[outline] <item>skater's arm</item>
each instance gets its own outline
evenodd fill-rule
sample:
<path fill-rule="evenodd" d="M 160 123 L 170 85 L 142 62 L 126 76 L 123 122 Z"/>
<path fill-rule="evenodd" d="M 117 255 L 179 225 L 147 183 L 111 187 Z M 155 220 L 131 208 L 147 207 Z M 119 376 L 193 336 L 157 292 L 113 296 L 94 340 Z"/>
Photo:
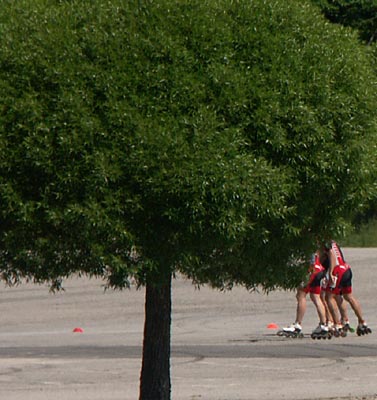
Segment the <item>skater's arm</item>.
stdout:
<path fill-rule="evenodd" d="M 333 273 L 335 266 L 336 268 L 337 263 L 337 259 L 335 254 L 333 250 L 331 248 L 329 251 L 329 260 L 330 264 L 329 271 L 329 277 L 332 284 L 334 280 L 333 277 L 334 277 Z"/>

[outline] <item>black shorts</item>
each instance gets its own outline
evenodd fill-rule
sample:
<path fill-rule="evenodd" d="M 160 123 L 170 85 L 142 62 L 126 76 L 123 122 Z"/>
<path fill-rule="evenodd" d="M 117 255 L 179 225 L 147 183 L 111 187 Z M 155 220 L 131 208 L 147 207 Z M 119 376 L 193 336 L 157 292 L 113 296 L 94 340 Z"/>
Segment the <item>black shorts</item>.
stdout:
<path fill-rule="evenodd" d="M 312 280 L 310 281 L 309 285 L 311 288 L 316 287 L 322 286 L 321 285 L 321 281 L 325 276 L 325 271 L 321 271 L 317 273 L 316 273 Z"/>
<path fill-rule="evenodd" d="M 351 288 L 352 286 L 352 272 L 351 268 L 350 268 L 346 270 L 342 276 L 339 286 L 340 290 L 342 290 L 342 288 Z"/>

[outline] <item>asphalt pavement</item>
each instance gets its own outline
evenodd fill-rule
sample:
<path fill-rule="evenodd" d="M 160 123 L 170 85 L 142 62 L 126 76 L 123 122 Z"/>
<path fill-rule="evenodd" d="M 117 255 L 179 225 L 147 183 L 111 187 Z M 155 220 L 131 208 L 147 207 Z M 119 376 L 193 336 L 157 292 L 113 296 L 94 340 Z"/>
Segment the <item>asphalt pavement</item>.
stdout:
<path fill-rule="evenodd" d="M 314 306 L 309 302 L 303 326 L 306 337 L 299 339 L 286 339 L 276 335 L 276 329 L 267 329 L 272 322 L 281 328 L 294 320 L 296 304 L 294 292 L 277 291 L 269 294 L 247 292 L 244 288 L 238 287 L 229 292 L 219 292 L 206 287 L 196 289 L 190 282 L 181 278 L 174 280 L 173 291 L 172 355 L 171 363 L 172 400 L 208 400 L 301 399 L 305 400 L 322 399 L 377 399 L 377 327 L 376 320 L 375 273 L 377 266 L 377 249 L 357 249 L 345 248 L 344 253 L 353 270 L 354 293 L 361 303 L 365 317 L 373 331 L 371 335 L 359 337 L 354 333 L 344 338 L 334 338 L 330 340 L 312 340 L 309 333 L 318 324 Z M 103 291 L 103 282 L 97 279 L 71 278 L 65 282 L 65 292 L 50 295 L 48 287 L 25 284 L 15 288 L 3 287 L 0 291 L 0 400 L 137 400 L 138 396 L 144 317 L 144 290 Z M 356 326 L 356 319 L 350 308 L 351 324 Z"/>

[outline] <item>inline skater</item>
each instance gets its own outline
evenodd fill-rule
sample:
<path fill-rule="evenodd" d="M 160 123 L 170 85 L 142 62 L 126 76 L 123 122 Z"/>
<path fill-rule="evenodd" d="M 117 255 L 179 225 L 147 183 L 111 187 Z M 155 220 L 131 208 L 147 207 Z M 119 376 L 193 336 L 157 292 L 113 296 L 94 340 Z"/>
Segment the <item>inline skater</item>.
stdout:
<path fill-rule="evenodd" d="M 362 314 L 360 303 L 355 297 L 352 292 L 352 271 L 350 265 L 346 263 L 342 251 L 336 242 L 332 240 L 330 243 L 324 243 L 321 248 L 321 253 L 320 257 L 323 262 L 328 264 L 328 284 L 326 290 L 326 300 L 330 311 L 338 331 L 343 332 L 349 329 L 348 316 L 344 312 L 344 304 L 343 299 L 349 303 L 355 314 L 358 319 L 357 335 L 364 335 L 372 332 L 368 326 Z M 343 322 L 343 326 L 340 320 L 338 310 L 340 311 Z"/>
<path fill-rule="evenodd" d="M 311 335 L 312 338 L 332 338 L 326 325 L 326 309 L 325 304 L 321 295 L 321 283 L 325 273 L 325 269 L 321 264 L 319 258 L 319 254 L 315 253 L 312 258 L 310 265 L 309 272 L 310 274 L 308 282 L 304 287 L 298 287 L 296 296 L 297 300 L 296 319 L 294 323 L 278 332 L 278 335 L 289 337 L 303 337 L 302 330 L 302 321 L 306 311 L 306 296 L 309 292 L 312 301 L 316 308 L 319 319 L 319 325 L 313 331 Z"/>
<path fill-rule="evenodd" d="M 328 257 L 322 255 L 321 263 L 325 269 L 325 276 L 322 281 L 321 290 L 321 297 L 326 309 L 326 324 L 331 334 L 337 337 L 342 336 L 346 336 L 348 331 L 352 330 L 349 323 L 347 307 L 344 301 L 342 296 L 336 296 L 336 302 L 337 310 L 335 310 L 331 313 L 328 305 L 327 298 L 327 291 L 329 283 L 328 275 L 329 273 L 329 265 L 330 265 Z M 334 321 L 333 314 L 336 314 L 336 317 Z"/>
<path fill-rule="evenodd" d="M 304 287 L 297 288 L 296 297 L 297 302 L 295 322 L 279 331 L 277 333 L 278 336 L 292 337 L 294 338 L 298 337 L 303 338 L 302 327 L 302 321 L 304 317 L 306 310 L 307 305 L 306 300 L 306 296 L 307 294 Z"/>

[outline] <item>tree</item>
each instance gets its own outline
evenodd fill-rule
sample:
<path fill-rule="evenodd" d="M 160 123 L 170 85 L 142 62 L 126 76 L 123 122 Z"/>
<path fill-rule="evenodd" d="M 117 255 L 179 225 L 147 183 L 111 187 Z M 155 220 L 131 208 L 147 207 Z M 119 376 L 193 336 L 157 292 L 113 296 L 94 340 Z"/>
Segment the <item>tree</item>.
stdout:
<path fill-rule="evenodd" d="M 360 41 L 370 47 L 370 59 L 375 71 L 377 71 L 376 64 L 377 57 L 376 56 L 377 26 L 377 1 L 373 0 L 312 0 L 313 3 L 318 6 L 323 14 L 330 22 L 352 28 L 358 35 Z M 368 207 L 360 212 L 356 214 L 355 218 L 353 223 L 357 229 L 365 229 L 365 225 L 371 224 L 370 228 L 371 230 L 377 215 L 377 205 L 375 199 L 372 198 Z"/>
<path fill-rule="evenodd" d="M 314 4 L 318 5 L 323 13 L 331 22 L 340 24 L 354 28 L 359 32 L 359 36 L 362 41 L 368 44 L 370 44 L 377 41 L 377 0 L 312 0 Z"/>
<path fill-rule="evenodd" d="M 302 263 L 320 236 L 340 234 L 351 215 L 375 194 L 375 161 L 376 93 L 366 55 L 354 36 L 324 22 L 313 6 L 301 1 L 212 1 L 56 0 L 4 1 L 0 13 L 0 213 L 1 217 L 0 240 L 1 278 L 11 285 L 25 279 L 41 282 L 49 281 L 58 289 L 61 279 L 75 273 L 104 277 L 112 288 L 127 288 L 132 280 L 146 287 L 146 311 L 140 393 L 140 400 L 170 398 L 170 340 L 171 278 L 180 272 L 198 284 L 207 283 L 224 290 L 241 283 L 251 290 L 259 285 L 267 290 L 295 287 L 302 276 Z"/>

